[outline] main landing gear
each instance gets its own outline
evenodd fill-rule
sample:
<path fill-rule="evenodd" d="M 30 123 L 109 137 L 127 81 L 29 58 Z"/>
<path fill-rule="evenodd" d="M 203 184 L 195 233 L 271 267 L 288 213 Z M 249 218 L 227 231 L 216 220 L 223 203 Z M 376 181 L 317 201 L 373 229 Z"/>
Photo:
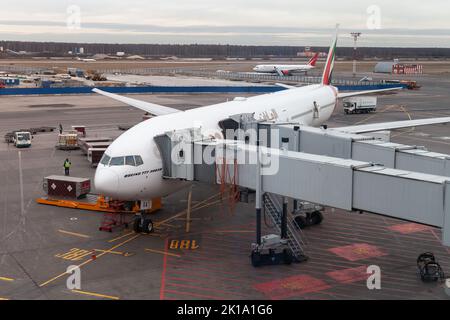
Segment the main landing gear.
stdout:
<path fill-rule="evenodd" d="M 139 213 L 141 214 L 136 215 L 134 219 L 133 226 L 133 230 L 137 233 L 144 233 L 148 234 L 153 232 L 154 230 L 154 226 L 152 220 L 148 218 L 146 218 L 144 213 Z"/>
<path fill-rule="evenodd" d="M 324 207 L 307 202 L 300 202 L 298 209 L 293 212 L 294 220 L 295 225 L 300 229 L 304 229 L 308 227 L 321 224 L 324 218 L 322 212 L 324 211 Z"/>

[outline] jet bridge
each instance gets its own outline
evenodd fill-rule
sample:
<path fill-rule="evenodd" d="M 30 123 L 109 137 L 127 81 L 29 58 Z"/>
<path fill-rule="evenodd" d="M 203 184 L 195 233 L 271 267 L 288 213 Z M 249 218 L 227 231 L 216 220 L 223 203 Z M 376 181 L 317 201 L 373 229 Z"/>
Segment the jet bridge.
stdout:
<path fill-rule="evenodd" d="M 379 141 L 372 137 L 344 133 L 330 129 L 319 129 L 290 124 L 258 123 L 257 128 L 268 130 L 271 139 L 262 146 L 252 145 L 248 139 L 218 140 L 207 139 L 201 135 L 199 129 L 188 129 L 168 133 L 155 138 L 163 158 L 165 178 L 212 183 L 237 183 L 240 187 L 255 190 L 260 188 L 260 196 L 269 193 L 351 211 L 369 212 L 437 227 L 442 229 L 442 243 L 450 247 L 450 156 L 428 152 L 420 147 L 412 147 Z M 237 176 L 231 182 L 229 177 L 224 181 L 219 172 L 219 167 L 225 167 Z M 238 126 L 245 129 L 246 123 Z M 254 127 L 255 123 L 250 123 L 249 127 Z"/>
<path fill-rule="evenodd" d="M 334 129 L 329 129 L 308 127 L 291 124 L 281 124 L 281 125 L 266 123 L 259 125 L 270 133 L 275 131 L 279 137 L 278 145 L 283 145 L 283 140 L 288 142 L 285 146 L 288 150 L 347 159 L 353 159 L 382 165 L 389 168 L 411 171 L 450 177 L 450 155 L 427 151 L 423 146 L 412 146 L 383 141 L 369 134 L 364 135 L 344 133 Z"/>

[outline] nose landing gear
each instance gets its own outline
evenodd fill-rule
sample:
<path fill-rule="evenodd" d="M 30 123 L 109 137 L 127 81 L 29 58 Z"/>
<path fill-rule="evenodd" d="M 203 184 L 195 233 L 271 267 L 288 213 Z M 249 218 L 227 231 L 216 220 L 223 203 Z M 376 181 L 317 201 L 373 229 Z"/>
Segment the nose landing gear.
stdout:
<path fill-rule="evenodd" d="M 133 225 L 133 230 L 137 233 L 143 233 L 141 232 L 148 234 L 153 232 L 154 231 L 154 227 L 153 223 L 151 219 L 144 217 L 146 216 L 142 213 L 137 215 L 136 214 Z"/>

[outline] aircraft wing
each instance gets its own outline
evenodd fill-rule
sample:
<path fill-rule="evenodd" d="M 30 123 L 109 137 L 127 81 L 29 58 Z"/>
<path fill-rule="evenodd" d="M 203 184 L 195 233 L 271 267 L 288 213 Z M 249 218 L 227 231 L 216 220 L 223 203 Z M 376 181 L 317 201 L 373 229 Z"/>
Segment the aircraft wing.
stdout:
<path fill-rule="evenodd" d="M 126 104 L 142 110 L 152 115 L 157 116 L 169 114 L 178 112 L 182 112 L 176 109 L 159 105 L 135 99 L 130 98 L 115 94 L 111 93 L 96 88 L 92 90 L 92 91 L 102 95 L 124 103 Z"/>
<path fill-rule="evenodd" d="M 275 83 L 275 85 L 280 87 L 288 89 L 291 89 L 298 88 L 294 86 L 281 83 Z"/>
<path fill-rule="evenodd" d="M 370 90 L 364 91 L 348 92 L 342 93 L 338 93 L 338 98 L 344 98 L 348 97 L 364 95 L 369 94 L 387 92 L 392 91 L 401 90 L 404 88 L 402 87 L 396 87 L 394 88 L 384 89 Z M 276 83 L 275 85 L 288 89 L 298 88 L 297 87 L 290 85 L 280 83 Z"/>
<path fill-rule="evenodd" d="M 410 120 L 390 122 L 370 124 L 350 126 L 347 127 L 333 128 L 333 130 L 341 131 L 342 132 L 358 134 L 363 133 L 379 131 L 412 127 L 428 125 L 450 123 L 450 117 L 441 117 L 439 118 L 432 118 L 426 119 Z"/>
<path fill-rule="evenodd" d="M 386 92 L 400 90 L 405 89 L 402 87 L 394 87 L 396 88 L 382 89 L 372 90 L 362 91 L 352 92 L 338 93 L 338 98 L 344 98 L 363 95 L 369 94 Z"/>

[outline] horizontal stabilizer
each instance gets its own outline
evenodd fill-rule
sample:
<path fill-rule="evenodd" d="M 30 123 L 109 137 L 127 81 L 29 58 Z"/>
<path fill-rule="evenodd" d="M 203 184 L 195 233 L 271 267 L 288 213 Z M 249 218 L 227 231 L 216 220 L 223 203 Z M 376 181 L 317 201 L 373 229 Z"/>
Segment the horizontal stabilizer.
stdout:
<path fill-rule="evenodd" d="M 122 102 L 126 104 L 142 110 L 152 115 L 157 116 L 169 114 L 178 112 L 182 112 L 176 109 L 159 105 L 135 99 L 130 98 L 115 94 L 111 93 L 96 88 L 92 90 L 92 91 L 102 95 L 118 101 Z"/>

